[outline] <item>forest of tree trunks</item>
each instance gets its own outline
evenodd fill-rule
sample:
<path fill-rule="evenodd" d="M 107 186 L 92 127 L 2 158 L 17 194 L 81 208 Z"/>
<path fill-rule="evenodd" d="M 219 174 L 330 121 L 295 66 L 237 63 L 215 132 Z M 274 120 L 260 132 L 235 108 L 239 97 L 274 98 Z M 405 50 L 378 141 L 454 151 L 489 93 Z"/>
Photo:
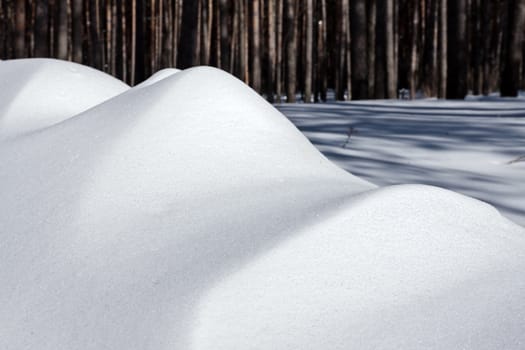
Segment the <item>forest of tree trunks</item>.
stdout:
<path fill-rule="evenodd" d="M 186 68 L 197 65 L 211 65 L 232 73 L 271 101 L 295 101 L 314 102 L 326 100 L 328 90 L 333 89 L 338 100 L 353 99 L 413 98 L 418 96 L 462 99 L 467 93 L 484 94 L 499 91 L 505 96 L 516 96 L 519 89 L 525 89 L 525 0 L 0 0 L 0 59 L 31 57 L 51 57 L 73 61 L 92 66 L 115 76 L 133 86 L 164 67 Z"/>

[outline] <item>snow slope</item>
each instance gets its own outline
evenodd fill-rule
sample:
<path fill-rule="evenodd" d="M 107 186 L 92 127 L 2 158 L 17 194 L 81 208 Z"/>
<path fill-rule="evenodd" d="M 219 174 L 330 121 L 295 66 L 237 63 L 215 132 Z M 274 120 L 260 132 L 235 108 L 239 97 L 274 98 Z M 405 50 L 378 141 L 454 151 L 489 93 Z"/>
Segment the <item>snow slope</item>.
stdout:
<path fill-rule="evenodd" d="M 480 199 L 493 205 L 505 215 L 525 227 L 525 159 L 514 161 L 525 155 L 525 98 L 476 97 L 472 96 L 466 101 L 451 101 L 430 99 L 409 101 L 395 100 L 375 101 L 335 102 L 311 105 L 303 104 L 289 104 L 277 106 L 327 157 L 343 168 L 365 179 L 381 186 L 408 183 L 421 183 L 443 187 Z"/>
<path fill-rule="evenodd" d="M 88 109 L 110 98 L 123 92 L 129 88 L 126 84 L 106 74 L 91 68 L 74 63 L 48 59 L 19 59 L 15 60 L 0 61 L 0 85 L 2 89 L 0 96 L 0 139 L 34 131 L 38 129 L 50 126 Z"/>
<path fill-rule="evenodd" d="M 427 186 L 397 186 L 378 188 L 338 168 L 318 152 L 286 118 L 240 81 L 219 70 L 203 67 L 185 70 L 128 90 L 92 108 L 46 128 L 0 140 L 0 286 L 0 349 L 169 349 L 422 348 L 519 348 L 525 341 L 525 278 L 525 230 L 504 218 L 489 205 L 449 191 Z"/>

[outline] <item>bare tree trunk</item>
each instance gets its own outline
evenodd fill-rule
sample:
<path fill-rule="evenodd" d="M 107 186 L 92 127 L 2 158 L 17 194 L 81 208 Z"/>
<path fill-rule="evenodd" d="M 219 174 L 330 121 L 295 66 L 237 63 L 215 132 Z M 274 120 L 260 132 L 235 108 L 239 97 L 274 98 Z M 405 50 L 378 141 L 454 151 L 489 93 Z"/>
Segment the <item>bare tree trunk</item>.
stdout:
<path fill-rule="evenodd" d="M 183 1 L 182 8 L 180 42 L 180 48 L 177 59 L 179 67 L 183 69 L 190 67 L 195 64 L 198 39 L 199 6 L 200 0 L 195 0 L 193 1 Z"/>
<path fill-rule="evenodd" d="M 297 50 L 297 41 L 296 36 L 297 18 L 295 11 L 296 0 L 286 0 L 286 15 L 287 31 L 286 36 L 287 72 L 287 79 L 286 83 L 287 91 L 287 102 L 292 103 L 296 102 L 296 90 L 297 56 L 296 58 Z"/>
<path fill-rule="evenodd" d="M 377 99 L 384 99 L 386 95 L 386 91 L 387 75 L 386 71 L 387 67 L 386 58 L 387 36 L 388 27 L 387 26 L 387 3 L 391 0 L 377 0 L 377 16 L 376 27 L 375 66 L 375 87 L 373 96 Z"/>
<path fill-rule="evenodd" d="M 376 66 L 376 27 L 382 25 L 380 17 L 379 24 L 376 20 L 377 16 L 377 2 L 386 1 L 392 1 L 390 0 L 371 0 L 367 2 L 368 7 L 367 12 L 368 17 L 367 21 L 368 23 L 367 42 L 368 46 L 367 50 L 368 60 L 368 96 L 372 97 L 376 95 Z M 382 40 L 379 37 L 378 40 Z"/>
<path fill-rule="evenodd" d="M 266 92 L 268 97 L 268 101 L 272 103 L 274 102 L 275 74 L 276 70 L 276 28 L 275 24 L 276 8 L 276 0 L 268 0 L 267 3 L 268 32 L 268 52 L 267 57 Z"/>
<path fill-rule="evenodd" d="M 252 8 L 252 23 L 253 33 L 251 42 L 252 44 L 252 85 L 253 89 L 259 93 L 261 92 L 261 71 L 260 48 L 260 19 L 259 8 L 260 4 L 259 0 L 251 0 Z"/>
<path fill-rule="evenodd" d="M 84 21 L 82 19 L 82 0 L 72 0 L 72 11 L 71 28 L 72 32 L 71 36 L 72 46 L 72 57 L 73 61 L 81 63 L 83 59 L 82 55 L 83 41 L 83 25 Z"/>
<path fill-rule="evenodd" d="M 413 99 L 415 98 L 417 86 L 417 80 L 416 71 L 418 63 L 418 47 L 419 25 L 419 3 L 417 0 L 414 4 L 413 16 L 412 25 L 411 50 L 410 61 L 410 74 L 409 78 L 410 84 L 410 98 Z"/>
<path fill-rule="evenodd" d="M 280 103 L 282 95 L 282 72 L 283 68 L 282 59 L 282 52 L 283 44 L 282 46 L 283 36 L 283 0 L 276 0 L 277 9 L 276 24 L 277 29 L 276 48 L 276 75 L 275 80 L 276 88 L 277 102 Z"/>
<path fill-rule="evenodd" d="M 336 75 L 335 87 L 336 99 L 341 101 L 345 99 L 344 96 L 346 86 L 345 73 L 346 63 L 345 65 L 346 53 L 346 30 L 348 17 L 348 2 L 345 0 L 338 0 L 336 3 L 338 13 L 340 11 L 341 15 L 338 19 L 336 35 L 337 39 L 337 46 L 336 50 L 337 54 L 336 61 L 337 62 L 336 71 L 335 75 Z"/>
<path fill-rule="evenodd" d="M 509 24 L 507 32 L 506 46 L 501 81 L 501 96 L 517 97 L 519 85 L 519 67 L 523 59 L 523 34 L 525 26 L 525 0 L 509 0 L 508 5 L 508 18 Z"/>
<path fill-rule="evenodd" d="M 447 98 L 454 99 L 463 99 L 467 93 L 467 36 L 466 15 L 467 6 L 466 0 L 449 0 L 448 5 L 448 14 L 449 18 L 448 33 L 447 66 L 448 64 L 447 83 Z"/>
<path fill-rule="evenodd" d="M 440 0 L 439 21 L 439 39 L 438 43 L 439 59 L 439 76 L 438 97 L 442 98 L 446 98 L 447 80 L 447 70 L 448 72 L 447 63 L 447 49 L 448 45 L 447 40 L 448 31 L 447 26 L 447 0 Z"/>
<path fill-rule="evenodd" d="M 386 74 L 387 81 L 386 86 L 386 98 L 392 99 L 396 97 L 397 84 L 395 72 L 396 68 L 395 51 L 395 44 L 394 33 L 395 29 L 394 22 L 394 7 L 393 0 L 391 0 L 386 2 L 386 17 L 385 21 L 386 27 Z"/>
<path fill-rule="evenodd" d="M 239 28 L 242 28 L 239 30 L 240 38 L 240 69 L 241 79 L 247 84 L 249 83 L 248 54 L 248 34 L 246 29 L 247 27 L 246 12 L 244 0 L 238 0 L 238 5 L 237 10 L 239 13 Z"/>
<path fill-rule="evenodd" d="M 304 102 L 310 103 L 312 99 L 312 81 L 313 65 L 312 61 L 313 57 L 313 0 L 306 0 L 306 44 L 305 67 L 305 87 Z"/>
<path fill-rule="evenodd" d="M 24 57 L 26 54 L 25 36 L 26 32 L 26 6 L 25 1 L 15 1 L 15 19 L 16 23 L 15 38 L 15 57 Z M 0 2 L 0 6 L 2 5 Z"/>
<path fill-rule="evenodd" d="M 352 99 L 360 100 L 368 98 L 368 61 L 366 51 L 367 47 L 366 0 L 351 0 L 351 33 L 352 39 L 351 43 L 352 65 Z"/>
<path fill-rule="evenodd" d="M 35 34 L 35 57 L 49 57 L 49 42 L 48 19 L 48 6 L 47 2 L 38 1 L 36 5 L 36 9 L 35 26 L 34 30 Z"/>

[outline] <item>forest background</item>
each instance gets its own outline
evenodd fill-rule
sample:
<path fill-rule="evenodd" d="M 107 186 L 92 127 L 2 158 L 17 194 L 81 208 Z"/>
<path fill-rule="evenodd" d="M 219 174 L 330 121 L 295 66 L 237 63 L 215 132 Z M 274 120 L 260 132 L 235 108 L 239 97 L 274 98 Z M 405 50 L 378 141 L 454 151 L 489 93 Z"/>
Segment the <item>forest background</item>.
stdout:
<path fill-rule="evenodd" d="M 97 68 L 133 85 L 165 67 L 185 68 L 197 65 L 212 65 L 234 74 L 272 102 L 294 102 L 299 98 L 306 102 L 326 100 L 328 89 L 334 89 L 337 100 L 379 99 L 417 96 L 462 99 L 469 93 L 478 95 L 499 92 L 504 96 L 516 96 L 519 89 L 525 89 L 525 0 L 0 0 L 0 59 L 31 57 L 51 57 L 73 61 Z"/>

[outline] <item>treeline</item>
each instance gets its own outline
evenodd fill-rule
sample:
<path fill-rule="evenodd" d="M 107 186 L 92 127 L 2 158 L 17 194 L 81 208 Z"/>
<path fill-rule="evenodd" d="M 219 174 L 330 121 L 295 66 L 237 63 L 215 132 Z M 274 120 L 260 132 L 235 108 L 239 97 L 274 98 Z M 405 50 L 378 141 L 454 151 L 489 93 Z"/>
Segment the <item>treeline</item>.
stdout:
<path fill-rule="evenodd" d="M 133 85 L 164 67 L 186 68 L 195 65 L 213 65 L 234 74 L 271 100 L 295 102 L 297 93 L 307 102 L 326 99 L 327 89 L 334 88 L 337 99 L 395 98 L 402 94 L 412 98 L 418 93 L 428 96 L 463 98 L 467 93 L 482 94 L 498 91 L 507 96 L 516 96 L 518 89 L 525 88 L 524 50 L 525 14 L 525 0 L 0 0 L 0 58 L 51 57 L 70 60 L 92 66 L 109 73 Z"/>

